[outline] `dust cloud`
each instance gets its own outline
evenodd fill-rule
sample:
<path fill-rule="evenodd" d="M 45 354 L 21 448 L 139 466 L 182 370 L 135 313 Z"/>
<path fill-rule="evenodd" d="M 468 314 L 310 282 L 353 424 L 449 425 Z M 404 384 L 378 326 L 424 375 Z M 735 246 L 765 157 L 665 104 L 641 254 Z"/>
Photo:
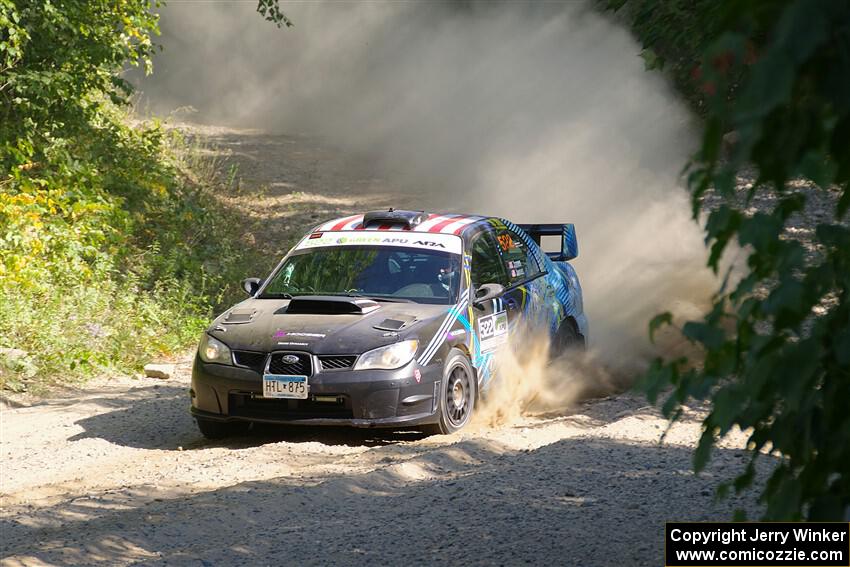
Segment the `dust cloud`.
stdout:
<path fill-rule="evenodd" d="M 256 15 L 253 2 L 172 2 L 161 10 L 164 51 L 157 61 L 154 75 L 140 83 L 150 109 L 161 114 L 189 104 L 197 110 L 194 120 L 291 134 L 307 133 L 364 158 L 400 189 L 421 197 L 422 207 L 500 215 L 517 222 L 575 222 L 581 251 L 575 264 L 582 281 L 590 328 L 588 358 L 568 373 L 599 382 L 599 375 L 633 376 L 653 353 L 647 339 L 646 322 L 659 311 L 672 310 L 679 318 L 699 316 L 717 282 L 704 266 L 705 254 L 701 232 L 692 219 L 679 175 L 696 141 L 691 117 L 658 73 L 645 73 L 637 44 L 624 28 L 581 3 L 468 2 L 448 3 L 378 2 L 348 3 L 282 2 L 296 27 L 280 31 Z M 525 376 L 535 371 L 527 364 L 520 369 Z"/>
<path fill-rule="evenodd" d="M 549 342 L 545 335 L 523 326 L 515 331 L 529 338 L 518 348 L 501 348 L 494 358 L 494 373 L 499 379 L 494 380 L 481 397 L 471 423 L 472 428 L 485 429 L 518 422 L 530 415 L 561 414 L 571 408 L 578 400 L 595 395 L 603 395 L 622 388 L 627 385 L 616 375 L 616 371 L 594 360 L 593 355 L 579 350 L 572 350 L 552 360 L 550 356 Z"/>

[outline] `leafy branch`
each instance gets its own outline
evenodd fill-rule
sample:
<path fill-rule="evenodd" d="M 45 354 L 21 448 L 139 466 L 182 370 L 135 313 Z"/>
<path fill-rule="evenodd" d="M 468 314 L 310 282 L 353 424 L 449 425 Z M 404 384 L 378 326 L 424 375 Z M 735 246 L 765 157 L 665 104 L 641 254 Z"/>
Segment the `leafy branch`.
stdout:
<path fill-rule="evenodd" d="M 694 458 L 695 471 L 704 469 L 715 443 L 736 426 L 749 433 L 750 461 L 733 482 L 719 486 L 719 494 L 747 489 L 756 480 L 756 463 L 765 452 L 779 457 L 761 493 L 768 519 L 847 519 L 850 514 L 850 341 L 850 234 L 845 217 L 850 204 L 850 4 L 842 0 L 723 0 L 693 11 L 687 25 L 708 31 L 697 45 L 685 45 L 683 52 L 700 55 L 697 71 L 690 75 L 705 115 L 702 143 L 687 170 L 695 221 L 710 197 L 720 203 L 710 211 L 705 227 L 709 266 L 716 271 L 733 242 L 743 250 L 747 260 L 739 282 L 719 289 L 709 313 L 700 321 L 686 322 L 681 332 L 705 353 L 699 365 L 685 360 L 656 360 L 646 375 L 645 387 L 653 404 L 666 392 L 661 410 L 674 421 L 690 399 L 712 402 Z M 804 213 L 813 192 L 821 192 L 832 205 L 832 215 L 815 226 L 811 252 L 788 230 L 793 219 Z M 641 37 L 675 54 L 677 35 L 642 9 L 647 4 L 638 0 L 632 10 L 646 19 L 638 21 Z M 747 190 L 739 189 L 740 178 L 754 169 L 755 181 Z M 650 333 L 672 320 L 666 313 L 651 322 Z M 774 203 L 765 211 L 751 212 L 756 199 Z M 812 187 L 809 192 L 798 189 L 802 183 Z"/>
<path fill-rule="evenodd" d="M 269 21 L 277 25 L 278 29 L 283 26 L 287 27 L 294 27 L 294 23 L 282 12 L 279 6 L 279 0 L 258 0 L 257 12 L 263 16 L 265 20 Z"/>

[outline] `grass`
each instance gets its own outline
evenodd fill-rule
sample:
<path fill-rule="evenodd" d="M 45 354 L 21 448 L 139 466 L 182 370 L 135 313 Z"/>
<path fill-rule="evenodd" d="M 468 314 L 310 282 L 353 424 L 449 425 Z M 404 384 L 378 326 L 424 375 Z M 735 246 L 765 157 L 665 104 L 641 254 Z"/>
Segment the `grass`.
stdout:
<path fill-rule="evenodd" d="M 214 313 L 241 296 L 238 282 L 260 262 L 259 251 L 239 238 L 248 225 L 243 217 L 220 198 L 236 183 L 236 170 L 225 170 L 200 143 L 156 122 L 138 123 L 115 108 L 111 126 L 123 144 L 111 144 L 95 159 L 82 159 L 83 169 L 67 175 L 61 165 L 67 162 L 36 164 L 46 171 L 0 180 L 0 389 L 41 393 L 56 384 L 79 383 L 97 374 L 138 371 L 144 363 L 182 351 L 194 343 Z M 103 152 L 115 153 L 103 159 Z"/>

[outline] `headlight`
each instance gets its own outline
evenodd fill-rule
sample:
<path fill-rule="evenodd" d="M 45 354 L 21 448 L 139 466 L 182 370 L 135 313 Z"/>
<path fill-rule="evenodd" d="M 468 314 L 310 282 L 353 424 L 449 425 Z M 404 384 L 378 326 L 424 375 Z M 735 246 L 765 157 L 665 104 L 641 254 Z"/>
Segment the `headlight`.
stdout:
<path fill-rule="evenodd" d="M 200 357 L 203 361 L 211 363 L 232 364 L 231 351 L 225 344 L 209 335 L 204 333 L 199 345 L 199 353 Z"/>
<path fill-rule="evenodd" d="M 407 364 L 412 360 L 416 353 L 418 348 L 418 340 L 407 340 L 368 351 L 359 357 L 354 367 L 354 370 L 376 369 L 385 369 L 389 370 L 399 368 Z"/>

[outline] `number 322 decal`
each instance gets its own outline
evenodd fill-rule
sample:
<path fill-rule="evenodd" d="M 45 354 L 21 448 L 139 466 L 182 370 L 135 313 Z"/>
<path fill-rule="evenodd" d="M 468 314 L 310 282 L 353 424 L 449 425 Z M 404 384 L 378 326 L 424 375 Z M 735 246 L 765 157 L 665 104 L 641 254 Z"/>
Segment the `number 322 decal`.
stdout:
<path fill-rule="evenodd" d="M 505 311 L 501 311 L 491 315 L 479 318 L 478 321 L 478 333 L 482 353 L 491 352 L 507 341 L 508 337 L 508 319 Z"/>

